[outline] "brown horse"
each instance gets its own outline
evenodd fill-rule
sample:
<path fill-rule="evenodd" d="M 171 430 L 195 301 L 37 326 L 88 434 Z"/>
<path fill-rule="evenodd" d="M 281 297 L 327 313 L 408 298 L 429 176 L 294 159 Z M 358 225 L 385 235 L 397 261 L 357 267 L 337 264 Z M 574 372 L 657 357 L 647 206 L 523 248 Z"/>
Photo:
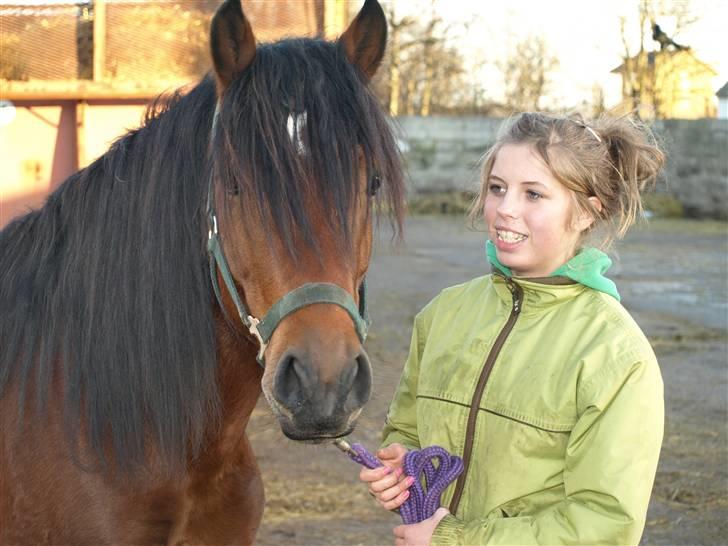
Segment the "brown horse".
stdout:
<path fill-rule="evenodd" d="M 142 127 L 123 136 L 101 158 L 69 178 L 40 209 L 12 222 L 0 234 L 0 544 L 130 544 L 252 544 L 263 510 L 263 485 L 244 429 L 262 389 L 287 436 L 300 441 L 321 442 L 348 434 L 371 391 L 371 368 L 362 346 L 366 331 L 364 279 L 370 256 L 374 209 L 391 211 L 391 221 L 400 229 L 404 194 L 399 154 L 387 119 L 366 85 L 382 60 L 387 24 L 376 0 L 368 0 L 338 42 L 299 38 L 258 46 L 238 0 L 224 2 L 210 25 L 213 72 L 185 95 L 178 94 L 152 106 Z"/>

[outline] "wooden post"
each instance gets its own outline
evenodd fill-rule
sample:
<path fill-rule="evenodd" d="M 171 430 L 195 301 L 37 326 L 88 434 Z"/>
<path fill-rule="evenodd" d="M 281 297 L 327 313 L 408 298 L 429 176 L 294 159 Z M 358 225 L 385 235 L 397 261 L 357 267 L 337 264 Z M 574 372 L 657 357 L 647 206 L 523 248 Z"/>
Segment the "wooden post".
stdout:
<path fill-rule="evenodd" d="M 399 64 L 400 60 L 399 31 L 393 30 L 390 43 L 390 83 L 389 106 L 389 115 L 395 117 L 399 115 L 400 78 L 400 71 Z"/>
<path fill-rule="evenodd" d="M 326 39 L 335 39 L 346 29 L 349 18 L 349 6 L 347 0 L 323 0 L 323 9 L 324 13 L 323 24 L 323 34 Z"/>
<path fill-rule="evenodd" d="M 87 100 L 79 100 L 75 102 L 76 116 L 76 168 L 79 169 L 83 168 L 86 164 L 86 129 L 85 124 Z"/>
<path fill-rule="evenodd" d="M 106 32 L 106 0 L 93 0 L 93 81 L 101 81 L 104 79 Z"/>

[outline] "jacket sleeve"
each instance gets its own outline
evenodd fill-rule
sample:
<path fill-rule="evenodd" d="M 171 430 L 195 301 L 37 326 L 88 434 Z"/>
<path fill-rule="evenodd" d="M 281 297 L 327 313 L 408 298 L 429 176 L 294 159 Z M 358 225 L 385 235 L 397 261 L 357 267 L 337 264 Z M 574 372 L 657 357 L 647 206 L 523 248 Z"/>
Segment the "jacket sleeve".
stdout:
<path fill-rule="evenodd" d="M 621 372 L 606 366 L 577 390 L 577 409 L 579 417 L 570 435 L 563 474 L 565 494 L 564 499 L 538 513 L 526 516 L 507 517 L 505 512 L 498 507 L 481 519 L 464 521 L 448 514 L 440 523 L 433 534 L 432 544 L 504 545 L 589 544 L 638 545 L 643 530 L 662 440 L 664 415 L 663 386 L 657 362 L 653 357 L 634 362 Z"/>
<path fill-rule="evenodd" d="M 426 313 L 431 304 L 415 317 L 409 352 L 397 389 L 390 405 L 382 435 L 382 447 L 395 443 L 400 443 L 411 450 L 421 448 L 417 430 L 416 398 L 421 358 L 424 350 L 427 334 L 426 321 Z"/>

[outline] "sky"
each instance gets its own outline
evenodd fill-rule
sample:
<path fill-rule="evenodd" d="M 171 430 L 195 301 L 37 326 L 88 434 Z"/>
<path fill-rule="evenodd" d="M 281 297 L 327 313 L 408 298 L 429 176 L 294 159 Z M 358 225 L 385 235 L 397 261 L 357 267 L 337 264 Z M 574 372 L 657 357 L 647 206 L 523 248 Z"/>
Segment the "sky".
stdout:
<path fill-rule="evenodd" d="M 595 82 L 604 88 L 608 107 L 620 102 L 621 78 L 609 72 L 621 64 L 623 49 L 620 34 L 619 16 L 627 16 L 628 28 L 632 29 L 632 51 L 636 51 L 638 31 L 636 0 L 436 0 L 433 4 L 438 13 L 453 26 L 453 43 L 466 52 L 466 63 L 471 63 L 469 70 L 481 63 L 480 75 L 489 98 L 501 99 L 497 63 L 505 58 L 518 41 L 530 35 L 542 36 L 551 52 L 558 58 L 559 68 L 552 74 L 551 99 L 555 106 L 570 108 L 592 100 L 592 90 Z M 713 83 L 716 91 L 728 80 L 728 42 L 725 38 L 728 19 L 728 0 L 688 0 L 692 12 L 700 19 L 682 33 L 672 36 L 677 43 L 691 46 L 696 57 L 714 67 L 719 74 Z M 431 0 L 395 0 L 396 16 L 429 13 Z M 665 18 L 657 22 L 671 36 L 675 22 Z M 687 0 L 661 0 L 668 5 Z M 649 35 L 648 48 L 654 44 Z"/>

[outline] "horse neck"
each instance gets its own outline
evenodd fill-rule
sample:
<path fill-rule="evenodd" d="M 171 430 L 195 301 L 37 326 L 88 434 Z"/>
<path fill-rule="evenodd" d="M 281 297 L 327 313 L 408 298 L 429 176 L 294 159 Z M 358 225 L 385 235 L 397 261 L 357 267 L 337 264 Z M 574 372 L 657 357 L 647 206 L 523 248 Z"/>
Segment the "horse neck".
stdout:
<path fill-rule="evenodd" d="M 256 361 L 257 348 L 251 341 L 232 330 L 220 312 L 216 312 L 215 324 L 218 366 L 218 379 L 221 408 L 219 435 L 214 441 L 222 454 L 232 454 L 242 436 L 241 431 L 245 429 L 262 390 L 261 385 L 263 370 Z"/>

